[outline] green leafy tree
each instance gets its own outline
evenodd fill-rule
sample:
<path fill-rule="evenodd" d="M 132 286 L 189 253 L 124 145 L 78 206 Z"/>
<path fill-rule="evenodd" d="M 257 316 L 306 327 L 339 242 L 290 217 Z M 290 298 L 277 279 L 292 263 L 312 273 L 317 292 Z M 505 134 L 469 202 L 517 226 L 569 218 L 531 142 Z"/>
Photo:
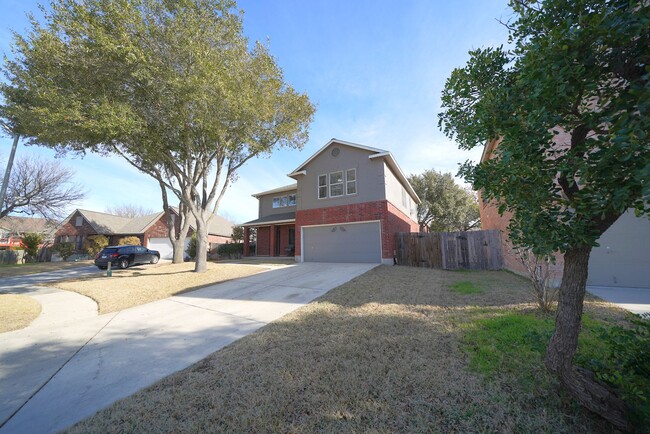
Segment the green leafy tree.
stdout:
<path fill-rule="evenodd" d="M 117 245 L 141 245 L 141 239 L 136 236 L 126 236 L 128 237 L 123 237 L 119 239 L 118 240 Z"/>
<path fill-rule="evenodd" d="M 270 153 L 278 147 L 301 148 L 308 139 L 308 126 L 315 110 L 307 96 L 296 91 L 284 81 L 283 74 L 266 46 L 260 43 L 250 44 L 243 34 L 242 17 L 233 0 L 117 0 L 54 0 L 43 24 L 33 21 L 28 36 L 14 35 L 15 60 L 6 60 L 4 70 L 9 82 L 2 87 L 6 102 L 3 108 L 9 118 L 18 120 L 30 142 L 63 150 L 118 154 L 159 183 L 165 204 L 168 189 L 184 204 L 185 216 L 192 216 L 196 222 L 197 256 L 195 272 L 206 271 L 207 264 L 208 227 L 230 183 L 236 179 L 238 169 L 252 158 Z"/>
<path fill-rule="evenodd" d="M 70 242 L 62 242 L 60 243 L 56 243 L 52 246 L 52 250 L 58 253 L 63 260 L 66 260 L 75 253 L 75 247 L 74 243 Z"/>
<path fill-rule="evenodd" d="M 94 257 L 105 247 L 109 245 L 109 238 L 103 235 L 92 235 L 85 238 L 83 244 L 83 249 L 87 252 L 89 256 Z"/>
<path fill-rule="evenodd" d="M 478 189 L 482 189 L 483 198 L 498 204 L 499 212 L 511 211 L 510 237 L 516 246 L 530 247 L 535 254 L 545 255 L 558 251 L 564 254 L 564 270 L 559 296 L 554 333 L 548 345 L 546 367 L 558 376 L 561 384 L 586 407 L 619 426 L 627 428 L 625 404 L 606 387 L 573 365 L 583 308 L 590 252 L 600 236 L 629 208 L 634 208 L 639 216 L 650 212 L 650 144 L 650 49 L 650 3 L 640 0 L 571 0 L 515 1 L 510 3 L 515 13 L 507 24 L 513 49 L 489 48 L 471 51 L 467 66 L 452 71 L 442 95 L 443 109 L 439 117 L 444 132 L 464 149 L 498 143 L 491 158 L 479 164 L 465 163 L 460 173 Z"/>
<path fill-rule="evenodd" d="M 244 228 L 241 226 L 234 226 L 232 229 L 232 233 L 231 237 L 233 242 L 236 243 L 240 243 L 243 241 L 244 237 Z"/>
<path fill-rule="evenodd" d="M 451 173 L 443 173 L 432 170 L 427 170 L 422 174 L 409 176 L 409 181 L 422 202 L 417 206 L 418 223 L 422 232 L 427 228 L 431 231 L 436 232 L 465 231 L 480 225 L 480 219 L 477 199 L 473 192 L 463 188 L 455 183 Z"/>
<path fill-rule="evenodd" d="M 26 253 L 28 257 L 28 261 L 32 262 L 35 261 L 38 254 L 39 246 L 43 243 L 44 239 L 43 234 L 39 233 L 25 233 L 21 238 L 21 244 L 25 249 Z"/>

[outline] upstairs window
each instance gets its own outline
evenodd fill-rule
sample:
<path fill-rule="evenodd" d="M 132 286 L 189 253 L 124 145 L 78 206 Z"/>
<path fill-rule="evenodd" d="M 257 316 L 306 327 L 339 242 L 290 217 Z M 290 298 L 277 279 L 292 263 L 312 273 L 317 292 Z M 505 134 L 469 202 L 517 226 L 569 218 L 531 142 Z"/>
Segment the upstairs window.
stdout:
<path fill-rule="evenodd" d="M 274 208 L 278 208 L 290 206 L 295 206 L 296 199 L 296 195 L 294 192 L 293 194 L 282 196 L 274 197 L 272 207 Z"/>
<path fill-rule="evenodd" d="M 344 180 L 342 171 L 334 172 L 330 173 L 330 197 L 336 197 L 344 195 L 343 184 Z"/>
<path fill-rule="evenodd" d="M 350 169 L 346 171 L 346 194 L 348 195 L 352 195 L 357 193 L 356 178 L 356 169 Z"/>
<path fill-rule="evenodd" d="M 318 180 L 318 198 L 320 199 L 327 198 L 327 193 L 328 189 L 327 182 L 327 176 L 326 174 L 324 175 L 319 175 Z"/>
<path fill-rule="evenodd" d="M 320 199 L 340 197 L 346 195 L 353 195 L 357 194 L 357 184 L 356 169 L 347 169 L 349 170 L 332 172 L 328 174 L 323 174 L 318 176 L 318 198 Z"/>
<path fill-rule="evenodd" d="M 75 226 L 78 227 L 82 226 L 83 222 L 83 217 L 79 216 L 77 216 L 75 222 Z"/>

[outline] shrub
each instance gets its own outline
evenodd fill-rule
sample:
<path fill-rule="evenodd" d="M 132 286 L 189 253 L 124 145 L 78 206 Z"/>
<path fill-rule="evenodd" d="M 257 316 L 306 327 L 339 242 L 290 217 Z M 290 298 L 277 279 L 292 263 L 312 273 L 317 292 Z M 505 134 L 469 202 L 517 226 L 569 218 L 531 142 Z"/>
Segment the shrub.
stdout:
<path fill-rule="evenodd" d="M 187 250 L 186 251 L 188 255 L 192 260 L 196 258 L 197 239 L 196 232 L 194 232 L 188 244 Z"/>
<path fill-rule="evenodd" d="M 578 354 L 576 363 L 593 371 L 597 378 L 609 384 L 620 391 L 620 396 L 630 405 L 632 422 L 638 425 L 650 423 L 650 320 L 640 317 L 632 320 L 633 327 L 629 328 L 618 326 L 597 328 L 597 334 L 604 346 L 604 351 L 596 357 L 588 357 Z"/>
<path fill-rule="evenodd" d="M 230 258 L 240 258 L 243 253 L 243 243 L 225 243 L 227 244 L 222 244 L 218 247 L 217 251 L 220 256 L 227 256 Z"/>
<path fill-rule="evenodd" d="M 21 243 L 25 250 L 27 255 L 27 262 L 34 262 L 36 258 L 38 253 L 39 245 L 43 243 L 44 238 L 42 234 L 38 233 L 25 233 L 21 239 Z"/>
<path fill-rule="evenodd" d="M 107 236 L 101 235 L 92 235 L 87 237 L 84 241 L 83 246 L 84 250 L 92 257 L 96 256 L 104 247 L 108 246 L 109 240 Z"/>
<path fill-rule="evenodd" d="M 555 258 L 552 256 L 545 256 L 539 257 L 533 254 L 530 249 L 515 249 L 514 252 L 525 269 L 530 280 L 531 287 L 535 296 L 538 306 L 542 311 L 547 313 L 552 311 L 557 301 L 559 288 L 554 286 L 554 281 L 557 277 L 552 268 Z"/>
<path fill-rule="evenodd" d="M 139 238 L 135 236 L 130 236 L 126 237 L 123 237 L 119 239 L 117 245 L 141 245 L 141 242 Z"/>
<path fill-rule="evenodd" d="M 66 260 L 74 253 L 75 249 L 74 243 L 70 242 L 64 242 L 60 243 L 55 243 L 51 248 L 56 252 L 65 260 Z"/>

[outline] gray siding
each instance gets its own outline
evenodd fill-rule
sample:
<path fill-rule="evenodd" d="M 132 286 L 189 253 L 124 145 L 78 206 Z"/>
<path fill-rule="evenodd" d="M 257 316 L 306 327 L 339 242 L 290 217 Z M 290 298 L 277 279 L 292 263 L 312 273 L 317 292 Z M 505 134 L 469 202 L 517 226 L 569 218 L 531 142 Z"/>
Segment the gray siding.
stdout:
<path fill-rule="evenodd" d="M 628 210 L 604 233 L 598 241 L 601 246 L 593 248 L 590 257 L 589 265 L 588 284 L 596 286 L 632 287 L 641 287 L 650 288 L 650 220 L 646 217 L 637 218 L 632 211 Z"/>
<path fill-rule="evenodd" d="M 417 221 L 417 206 L 415 200 L 411 196 L 397 177 L 388 166 L 384 162 L 384 170 L 386 182 L 386 192 L 387 200 L 415 221 Z M 404 200 L 405 198 L 406 205 L 404 205 Z"/>
<path fill-rule="evenodd" d="M 297 194 L 297 189 L 292 191 L 288 191 L 261 196 L 259 198 L 259 219 L 269 215 L 282 214 L 289 212 L 295 212 L 297 206 L 290 206 L 275 208 L 273 208 L 273 197 L 287 196 L 290 194 Z"/>
<path fill-rule="evenodd" d="M 296 177 L 298 181 L 298 209 L 302 210 L 337 206 L 384 200 L 386 199 L 385 192 L 384 163 L 382 159 L 368 159 L 371 152 L 337 143 L 333 143 L 320 154 L 305 167 L 306 175 L 300 175 Z M 334 198 L 318 199 L 318 176 L 338 171 L 345 171 L 352 168 L 356 169 L 357 187 L 357 195 L 346 195 Z M 340 149 L 340 153 L 336 156 L 332 156 L 331 151 L 335 147 Z"/>

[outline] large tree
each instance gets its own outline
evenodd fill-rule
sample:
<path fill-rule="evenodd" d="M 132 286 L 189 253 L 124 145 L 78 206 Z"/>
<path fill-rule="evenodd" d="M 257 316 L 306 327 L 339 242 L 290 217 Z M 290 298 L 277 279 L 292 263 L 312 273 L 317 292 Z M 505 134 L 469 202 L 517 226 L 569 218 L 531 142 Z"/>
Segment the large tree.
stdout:
<path fill-rule="evenodd" d="M 433 170 L 426 170 L 423 174 L 409 176 L 409 181 L 422 202 L 417 206 L 418 223 L 421 231 L 447 232 L 454 231 L 465 231 L 476 227 L 480 222 L 479 210 L 477 199 L 473 192 L 456 184 L 452 173 L 444 173 Z"/>
<path fill-rule="evenodd" d="M 513 49 L 489 48 L 472 51 L 467 65 L 452 72 L 443 92 L 443 110 L 439 117 L 441 127 L 465 149 L 497 143 L 493 158 L 478 164 L 466 163 L 461 169 L 461 174 L 483 193 L 483 198 L 497 203 L 500 212 L 511 211 L 510 237 L 516 245 L 532 248 L 535 253 L 544 255 L 557 251 L 564 253 L 564 269 L 553 336 L 549 343 L 546 361 L 547 368 L 558 376 L 561 384 L 586 407 L 620 426 L 626 426 L 625 405 L 607 387 L 573 365 L 581 322 L 590 251 L 602 234 L 629 208 L 634 208 L 639 216 L 650 213 L 650 177 L 650 3 L 644 0 L 572 0 L 512 1 L 513 17 L 507 23 Z"/>
<path fill-rule="evenodd" d="M 15 59 L 6 62 L 5 71 L 10 83 L 3 88 L 7 101 L 6 110 L 20 122 L 31 142 L 64 150 L 117 153 L 173 193 L 196 221 L 197 243 L 196 271 L 205 271 L 207 255 L 207 228 L 237 170 L 251 158 L 272 152 L 277 146 L 302 147 L 308 138 L 307 128 L 315 110 L 307 96 L 296 91 L 284 81 L 283 74 L 264 44 L 251 44 L 243 35 L 241 14 L 232 0 L 54 0 L 41 25 L 32 19 L 32 29 L 25 38 L 16 33 L 14 41 Z"/>
<path fill-rule="evenodd" d="M 74 181 L 74 172 L 57 161 L 53 161 L 32 157 L 26 157 L 17 160 L 8 179 L 4 203 L 0 208 L 0 218 L 10 214 L 20 214 L 30 216 L 41 216 L 52 221 L 61 221 L 65 216 L 70 205 L 83 198 L 85 193 L 83 187 Z"/>

